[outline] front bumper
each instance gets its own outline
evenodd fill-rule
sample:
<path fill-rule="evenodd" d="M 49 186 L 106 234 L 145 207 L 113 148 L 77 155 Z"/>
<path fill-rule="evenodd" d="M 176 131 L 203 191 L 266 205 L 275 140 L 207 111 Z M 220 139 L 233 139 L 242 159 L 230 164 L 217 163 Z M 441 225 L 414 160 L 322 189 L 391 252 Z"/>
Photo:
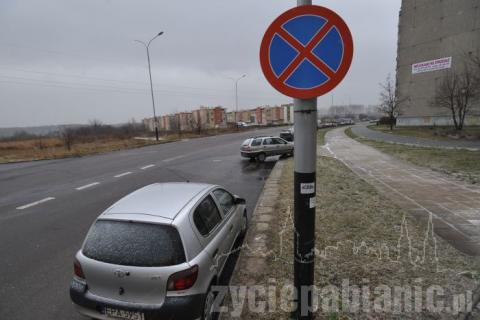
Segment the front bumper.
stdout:
<path fill-rule="evenodd" d="M 145 320 L 161 320 L 165 319 L 176 320 L 174 319 L 188 320 L 201 319 L 204 300 L 204 294 L 176 297 L 166 297 L 162 305 L 150 305 L 131 303 L 109 299 L 96 296 L 90 293 L 87 285 L 73 278 L 70 288 L 70 296 L 72 301 L 76 306 L 77 310 L 84 315 L 96 319 L 112 319 L 106 317 L 103 310 L 107 307 L 130 311 L 141 312 L 145 315 Z"/>

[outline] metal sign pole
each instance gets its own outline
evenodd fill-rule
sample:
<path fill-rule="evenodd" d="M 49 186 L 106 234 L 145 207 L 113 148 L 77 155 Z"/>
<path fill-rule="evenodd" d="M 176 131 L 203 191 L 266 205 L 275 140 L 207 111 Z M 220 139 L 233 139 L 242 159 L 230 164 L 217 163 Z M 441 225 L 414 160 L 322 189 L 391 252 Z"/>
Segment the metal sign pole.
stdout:
<path fill-rule="evenodd" d="M 316 181 L 317 107 L 317 98 L 311 99 L 294 99 L 295 117 L 294 115 L 295 137 L 294 201 L 294 280 L 294 284 L 297 291 L 297 319 L 311 319 L 312 296 L 312 288 L 314 281 L 315 235 L 315 213 Z"/>
<path fill-rule="evenodd" d="M 310 99 L 294 99 L 295 160 L 294 179 L 294 260 L 294 285 L 296 289 L 297 297 L 297 302 L 296 319 L 312 319 L 312 299 L 314 279 L 315 239 L 315 208 L 316 186 L 316 162 L 317 130 L 317 98 Z M 313 4 L 311 0 L 297 0 L 297 5 L 300 6 Z"/>
<path fill-rule="evenodd" d="M 353 56 L 353 40 L 349 28 L 340 16 L 328 8 L 312 5 L 312 0 L 297 0 L 297 7 L 286 11 L 273 21 L 266 31 L 260 47 L 260 61 L 264 75 L 273 87 L 283 94 L 294 98 L 295 153 L 294 192 L 294 285 L 296 289 L 296 310 L 292 316 L 296 319 L 312 319 L 313 305 L 315 246 L 316 168 L 317 106 L 317 98 L 333 90 L 345 77 L 350 67 Z"/>

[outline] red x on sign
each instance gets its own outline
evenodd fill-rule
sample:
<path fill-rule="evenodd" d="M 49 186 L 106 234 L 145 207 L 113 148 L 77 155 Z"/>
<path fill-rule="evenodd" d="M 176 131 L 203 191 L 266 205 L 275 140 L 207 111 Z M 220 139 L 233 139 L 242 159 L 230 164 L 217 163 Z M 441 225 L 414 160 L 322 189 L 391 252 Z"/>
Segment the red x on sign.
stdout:
<path fill-rule="evenodd" d="M 332 78 L 334 75 L 334 71 L 329 68 L 326 64 L 315 56 L 312 52 L 313 48 L 318 44 L 332 27 L 333 26 L 330 22 L 322 28 L 308 44 L 309 45 L 305 46 L 283 29 L 279 30 L 278 34 L 284 39 L 293 47 L 298 50 L 299 54 L 285 70 L 278 79 L 282 82 L 284 82 L 300 64 L 304 59 L 307 59 L 325 73 L 328 77 Z"/>
<path fill-rule="evenodd" d="M 267 30 L 263 39 L 260 52 L 260 59 L 263 72 L 272 86 L 282 93 L 292 97 L 305 99 L 320 96 L 328 92 L 338 85 L 344 78 L 351 64 L 353 56 L 353 41 L 350 31 L 342 18 L 332 11 L 326 8 L 318 6 L 300 6 L 286 12 L 277 18 Z"/>

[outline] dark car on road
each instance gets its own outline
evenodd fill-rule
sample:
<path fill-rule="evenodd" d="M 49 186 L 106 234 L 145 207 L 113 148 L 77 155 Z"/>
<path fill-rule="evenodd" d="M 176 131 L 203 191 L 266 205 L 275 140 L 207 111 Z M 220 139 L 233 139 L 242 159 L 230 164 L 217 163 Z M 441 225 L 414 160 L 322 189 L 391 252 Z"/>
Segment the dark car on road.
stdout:
<path fill-rule="evenodd" d="M 292 128 L 284 130 L 280 133 L 280 138 L 281 138 L 289 142 L 293 142 L 294 140 L 294 129 L 292 126 Z"/>
<path fill-rule="evenodd" d="M 246 158 L 255 159 L 261 162 L 265 161 L 266 157 L 273 156 L 278 156 L 293 155 L 294 151 L 294 144 L 283 139 L 279 137 L 269 136 L 259 137 L 250 138 L 246 140 L 242 143 L 241 150 L 241 156 Z"/>

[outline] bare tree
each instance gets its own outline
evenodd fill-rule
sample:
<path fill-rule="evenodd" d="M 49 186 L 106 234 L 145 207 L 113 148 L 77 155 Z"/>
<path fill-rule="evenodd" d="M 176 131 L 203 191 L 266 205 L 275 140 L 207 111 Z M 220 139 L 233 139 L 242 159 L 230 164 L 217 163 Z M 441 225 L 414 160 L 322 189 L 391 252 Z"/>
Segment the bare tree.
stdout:
<path fill-rule="evenodd" d="M 76 132 L 74 128 L 64 127 L 60 132 L 60 136 L 66 149 L 69 151 L 70 151 L 73 145 L 75 140 Z"/>
<path fill-rule="evenodd" d="M 399 99 L 396 94 L 396 88 L 394 80 L 388 75 L 384 83 L 380 84 L 382 90 L 380 93 L 380 105 L 378 111 L 386 115 L 389 119 L 390 127 L 391 131 L 396 122 L 396 118 L 401 114 L 401 106 L 405 99 Z"/>
<path fill-rule="evenodd" d="M 472 54 L 468 54 L 468 60 L 475 66 L 480 70 L 480 55 L 471 53 Z"/>
<path fill-rule="evenodd" d="M 93 120 L 89 120 L 89 124 L 93 129 L 97 129 L 103 126 L 103 124 L 100 120 L 96 119 L 91 119 Z"/>
<path fill-rule="evenodd" d="M 432 103 L 437 107 L 444 108 L 449 110 L 456 130 L 462 130 L 465 122 L 466 116 L 472 111 L 474 102 L 478 97 L 480 92 L 478 76 L 470 64 L 465 63 L 465 64 L 462 70 L 451 70 L 446 72 L 441 82 L 437 87 L 435 97 Z"/>

